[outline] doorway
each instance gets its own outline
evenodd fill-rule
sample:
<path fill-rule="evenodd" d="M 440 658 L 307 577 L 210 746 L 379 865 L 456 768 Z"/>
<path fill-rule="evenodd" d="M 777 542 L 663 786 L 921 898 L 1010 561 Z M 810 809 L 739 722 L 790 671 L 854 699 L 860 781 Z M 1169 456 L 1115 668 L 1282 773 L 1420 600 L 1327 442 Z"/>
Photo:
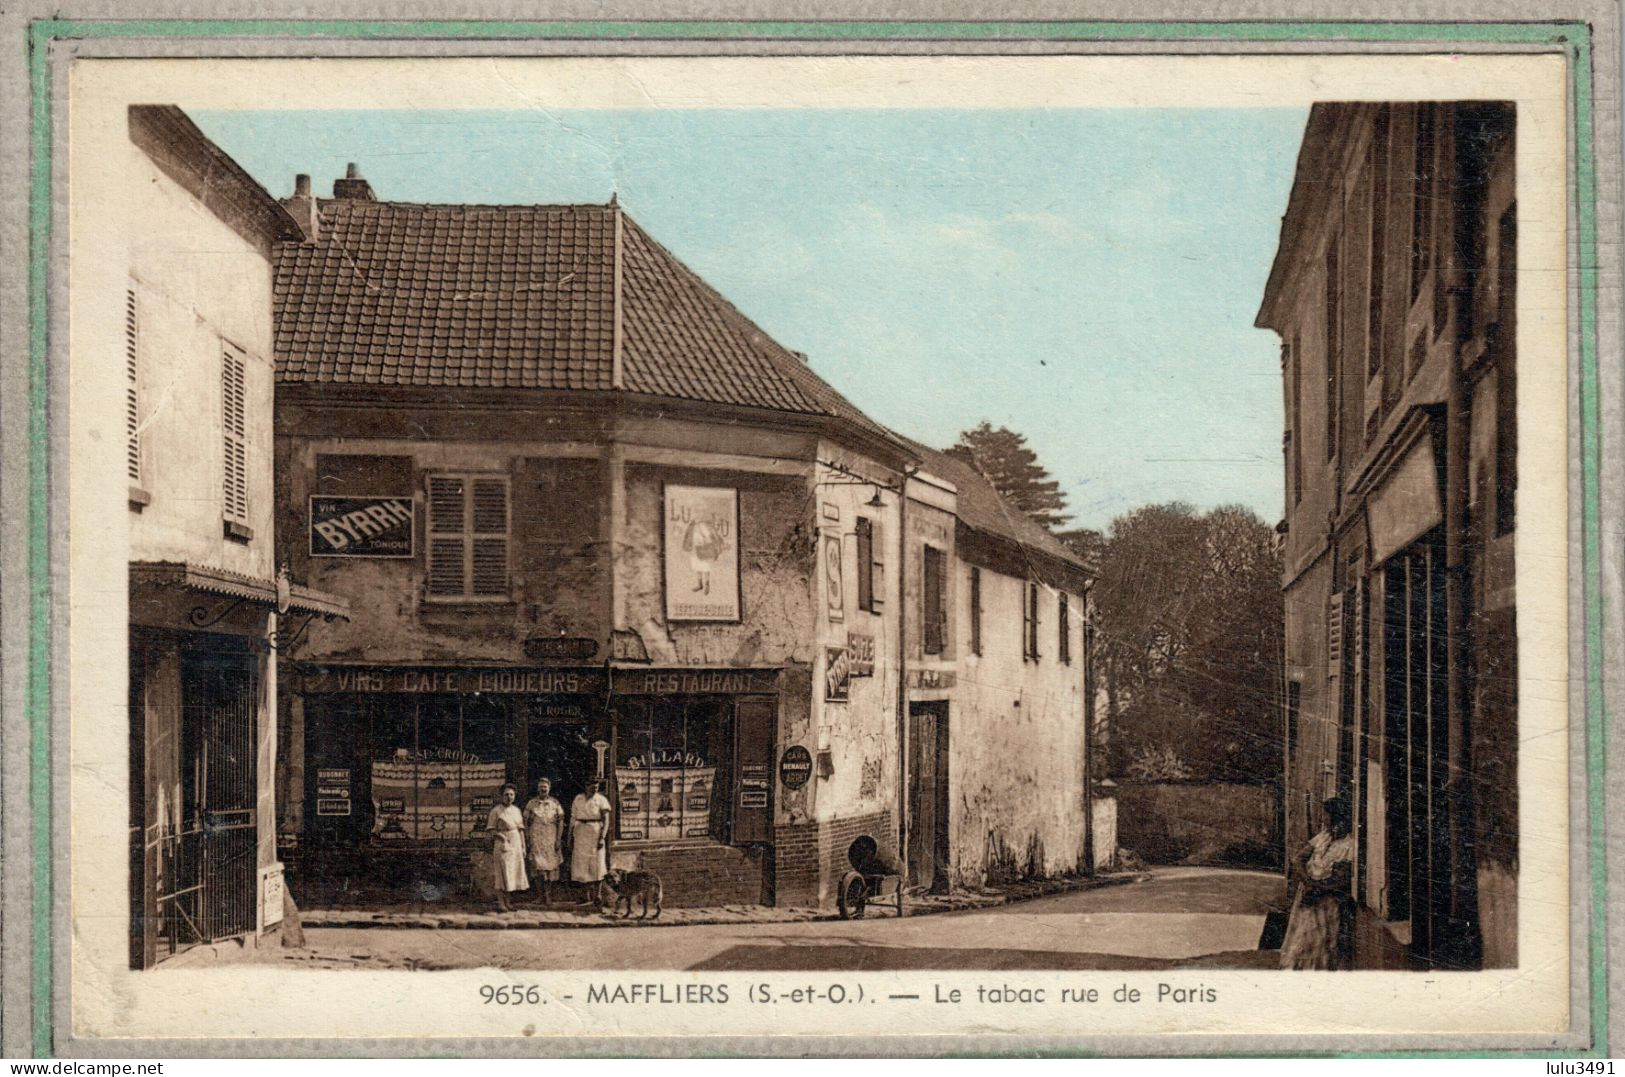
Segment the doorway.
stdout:
<path fill-rule="evenodd" d="M 534 795 L 537 780 L 545 776 L 551 783 L 551 794 L 568 813 L 575 797 L 584 791 L 586 781 L 596 775 L 597 763 L 589 721 L 584 719 L 579 721 L 533 721 L 528 725 L 525 781 L 518 800 L 522 804 Z"/>
<path fill-rule="evenodd" d="M 949 771 L 948 762 L 949 724 L 948 703 L 939 701 L 911 703 L 909 709 L 909 811 L 907 831 L 907 858 L 910 880 L 913 885 L 926 887 L 932 892 L 944 892 L 948 889 L 950 859 L 948 817 L 949 799 Z"/>

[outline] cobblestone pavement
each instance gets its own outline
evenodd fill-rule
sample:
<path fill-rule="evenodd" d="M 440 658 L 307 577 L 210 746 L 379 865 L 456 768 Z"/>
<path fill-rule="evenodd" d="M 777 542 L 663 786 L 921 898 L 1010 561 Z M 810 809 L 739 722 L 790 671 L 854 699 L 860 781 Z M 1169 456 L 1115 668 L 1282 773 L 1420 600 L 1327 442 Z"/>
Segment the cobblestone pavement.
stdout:
<path fill-rule="evenodd" d="M 563 931 L 535 928 L 514 914 L 503 930 L 425 930 L 380 924 L 364 927 L 319 926 L 307 921 L 308 949 L 253 951 L 252 960 L 315 968 L 439 969 L 488 967 L 506 969 L 874 970 L 891 969 L 1120 969 L 1273 967 L 1277 953 L 1257 949 L 1266 913 L 1281 896 L 1282 878 L 1270 873 L 1200 868 L 1167 868 L 1127 878 L 1121 885 L 1089 888 L 1011 902 L 1008 894 L 931 916 L 911 914 L 899 922 L 894 913 L 874 912 L 862 921 L 813 920 L 808 909 L 802 919 L 766 919 L 790 910 L 736 910 L 736 921 L 673 922 L 655 936 L 643 931 Z"/>

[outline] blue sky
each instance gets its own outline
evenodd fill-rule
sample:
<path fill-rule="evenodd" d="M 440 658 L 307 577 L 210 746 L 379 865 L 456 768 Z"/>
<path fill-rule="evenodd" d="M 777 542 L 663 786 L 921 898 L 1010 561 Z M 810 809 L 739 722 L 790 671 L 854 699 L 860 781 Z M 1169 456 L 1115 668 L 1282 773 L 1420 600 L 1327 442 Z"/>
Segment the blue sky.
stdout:
<path fill-rule="evenodd" d="M 920 440 L 943 447 L 982 419 L 1020 431 L 1063 486 L 1077 526 L 1098 527 L 1138 505 L 1180 499 L 1201 507 L 1240 502 L 1272 523 L 1281 515 L 1281 394 L 1277 338 L 1252 326 L 1277 240 L 1307 109 L 638 110 L 195 112 L 199 126 L 279 198 L 291 193 L 294 173 L 309 172 L 321 197 L 349 161 L 357 162 L 381 199 L 430 202 L 603 203 L 613 193 L 646 229 L 874 418 Z"/>

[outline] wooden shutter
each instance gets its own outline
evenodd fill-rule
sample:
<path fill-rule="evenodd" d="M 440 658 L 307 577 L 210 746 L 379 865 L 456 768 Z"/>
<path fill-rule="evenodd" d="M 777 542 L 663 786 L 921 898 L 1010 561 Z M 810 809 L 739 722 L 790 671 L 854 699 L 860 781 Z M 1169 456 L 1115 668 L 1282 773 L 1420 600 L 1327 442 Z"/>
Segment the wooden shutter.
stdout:
<path fill-rule="evenodd" d="M 1065 592 L 1061 592 L 1058 597 L 1058 652 L 1059 660 L 1064 664 L 1070 664 L 1071 655 L 1070 640 L 1070 620 L 1069 597 Z"/>
<path fill-rule="evenodd" d="M 857 577 L 858 606 L 861 610 L 873 612 L 874 605 L 873 554 L 873 541 L 872 522 L 869 518 L 859 516 L 856 521 Z"/>
<path fill-rule="evenodd" d="M 142 478 L 140 441 L 140 422 L 138 388 L 139 374 L 138 320 L 136 291 L 132 288 L 126 291 L 126 400 L 127 462 L 128 479 L 131 484 L 139 485 Z"/>
<path fill-rule="evenodd" d="M 945 591 L 943 573 L 943 552 L 928 545 L 924 550 L 923 595 L 924 613 L 924 651 L 928 654 L 940 654 L 944 649 L 945 610 L 944 605 Z"/>
<path fill-rule="evenodd" d="M 972 566 L 969 571 L 970 633 L 970 649 L 973 654 L 980 655 L 982 651 L 981 621 L 982 617 L 981 574 L 978 567 Z"/>
<path fill-rule="evenodd" d="M 871 555 L 869 560 L 871 601 L 870 608 L 871 612 L 880 613 L 884 605 L 885 583 L 885 544 L 883 534 L 883 527 L 879 522 L 870 520 L 869 525 Z"/>
<path fill-rule="evenodd" d="M 482 597 L 502 596 L 508 592 L 508 486 L 504 478 L 475 478 L 472 484 L 473 508 L 472 515 L 471 594 Z"/>
<path fill-rule="evenodd" d="M 467 555 L 465 497 L 466 482 L 462 476 L 431 476 L 428 481 L 428 542 L 427 593 L 433 596 L 458 596 L 465 593 L 465 559 Z"/>
<path fill-rule="evenodd" d="M 745 700 L 738 704 L 736 712 L 736 758 L 732 841 L 736 844 L 772 842 L 772 791 L 776 711 L 773 702 L 765 700 Z"/>
<path fill-rule="evenodd" d="M 222 350 L 223 477 L 224 514 L 227 519 L 247 525 L 248 521 L 248 485 L 246 439 L 246 362 L 243 354 L 227 343 Z"/>

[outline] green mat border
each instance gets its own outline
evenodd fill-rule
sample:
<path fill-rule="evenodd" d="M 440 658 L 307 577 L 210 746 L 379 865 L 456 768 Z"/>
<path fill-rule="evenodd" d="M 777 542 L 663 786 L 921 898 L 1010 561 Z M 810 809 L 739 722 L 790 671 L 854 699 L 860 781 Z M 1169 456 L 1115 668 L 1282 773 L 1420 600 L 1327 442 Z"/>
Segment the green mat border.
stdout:
<path fill-rule="evenodd" d="M 1592 1057 L 1607 1057 L 1609 1011 L 1605 960 L 1606 866 L 1604 839 L 1606 732 L 1603 679 L 1600 489 L 1600 411 L 1597 342 L 1598 276 L 1591 28 L 1574 21 L 1431 22 L 1249 21 L 780 21 L 248 20 L 97 20 L 41 19 L 29 23 L 28 43 L 31 101 L 28 378 L 28 582 L 30 631 L 25 700 L 30 741 L 33 883 L 32 989 L 33 1047 L 38 1058 L 51 1055 L 54 946 L 52 937 L 51 600 L 48 547 L 48 274 L 52 218 L 52 126 L 50 48 L 54 42 L 93 39 L 246 37 L 342 41 L 414 39 L 475 40 L 741 41 L 1134 42 L 1449 44 L 1533 46 L 1561 49 L 1569 64 L 1573 105 L 1574 190 L 1578 219 L 1583 636 L 1591 902 L 1589 934 Z M 1574 1051 L 1413 1052 L 1323 1052 L 1326 1057 L 1575 1058 Z"/>

